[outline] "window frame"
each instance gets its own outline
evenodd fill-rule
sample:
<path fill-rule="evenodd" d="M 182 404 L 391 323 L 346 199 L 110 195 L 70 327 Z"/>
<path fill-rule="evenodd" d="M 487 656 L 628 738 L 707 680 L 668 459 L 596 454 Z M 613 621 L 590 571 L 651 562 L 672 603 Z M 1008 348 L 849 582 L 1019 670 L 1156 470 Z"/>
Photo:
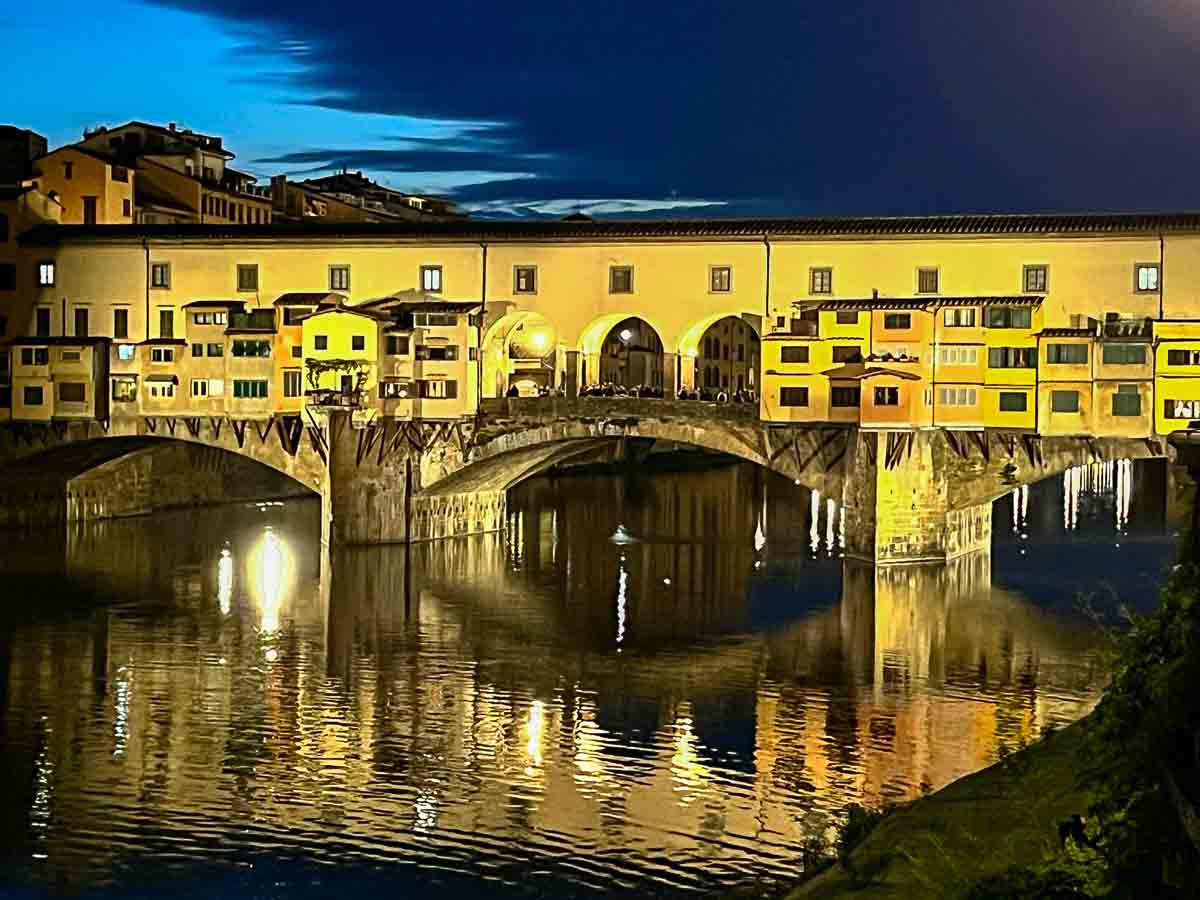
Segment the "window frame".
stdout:
<path fill-rule="evenodd" d="M 884 330 L 899 331 L 912 329 L 912 312 L 884 312 L 882 326 Z M 905 321 L 903 325 L 887 324 L 892 319 Z"/>
<path fill-rule="evenodd" d="M 789 408 L 808 408 L 810 404 L 810 392 L 808 386 L 781 386 L 779 390 L 779 406 Z M 788 398 L 794 398 L 803 402 L 789 402 Z"/>
<path fill-rule="evenodd" d="M 861 408 L 861 387 L 855 386 L 851 387 L 839 386 L 831 386 L 830 393 L 830 407 L 843 409 L 856 408 Z M 838 402 L 845 399 L 852 399 L 854 402 Z M 842 392 L 849 392 L 848 394 Z"/>
<path fill-rule="evenodd" d="M 1101 365 L 1121 366 L 1126 365 L 1146 365 L 1148 344 L 1138 343 L 1109 342 L 1101 344 L 1102 351 L 1101 358 Z M 1125 360 L 1111 360 L 1107 358 L 1110 350 L 1119 349 L 1123 351 L 1135 349 L 1139 350 L 1140 359 L 1135 361 Z"/>
<path fill-rule="evenodd" d="M 797 344 L 795 345 L 783 345 L 780 349 L 780 363 L 789 365 L 794 364 L 809 364 L 811 357 L 811 352 L 810 347 L 806 344 Z M 803 357 L 799 358 L 788 359 L 787 356 L 790 351 Z"/>
<path fill-rule="evenodd" d="M 40 288 L 55 287 L 57 284 L 57 268 L 55 260 L 40 260 L 37 264 L 37 286 Z"/>
<path fill-rule="evenodd" d="M 875 386 L 873 390 L 873 406 L 878 407 L 899 407 L 899 386 L 891 385 L 883 385 L 881 386 Z M 881 401 L 881 395 L 884 399 Z"/>
<path fill-rule="evenodd" d="M 348 264 L 330 264 L 328 267 L 328 283 L 330 291 L 342 291 L 349 292 L 351 283 L 351 266 Z M 339 274 L 344 274 L 344 284 L 339 285 L 337 282 Z"/>
<path fill-rule="evenodd" d="M 940 267 L 936 266 L 919 266 L 916 270 L 916 288 L 914 293 L 920 295 L 936 295 L 940 293 Z M 933 285 L 932 289 L 925 288 L 922 281 L 923 277 L 932 273 Z"/>
<path fill-rule="evenodd" d="M 536 295 L 538 291 L 538 269 L 537 265 L 519 264 L 513 266 L 513 291 L 514 295 Z M 528 274 L 531 280 L 530 282 L 531 286 L 525 288 L 521 287 L 522 274 Z"/>
<path fill-rule="evenodd" d="M 1063 343 L 1046 343 L 1046 365 L 1087 365 L 1090 357 L 1087 344 Z M 1083 353 L 1083 359 L 1061 358 L 1065 355 L 1069 357 L 1076 354 L 1075 349 L 1081 349 Z M 1069 348 L 1071 352 L 1065 352 Z"/>
<path fill-rule="evenodd" d="M 292 399 L 303 397 L 304 395 L 302 370 L 298 368 L 285 368 L 283 371 L 283 394 L 284 398 Z M 294 381 L 295 385 L 295 391 L 290 391 L 290 381 Z"/>
<path fill-rule="evenodd" d="M 366 346 L 366 335 L 354 334 L 351 337 L 351 352 L 365 352 Z"/>
<path fill-rule="evenodd" d="M 1134 293 L 1143 294 L 1158 294 L 1162 288 L 1162 276 L 1161 265 L 1157 262 L 1137 262 L 1134 264 L 1133 279 L 1133 287 Z M 1143 269 L 1153 269 L 1155 273 L 1154 287 L 1141 288 L 1141 273 Z"/>
<path fill-rule="evenodd" d="M 961 307 L 956 306 L 943 308 L 943 328 L 973 328 L 977 327 L 978 316 L 976 307 L 970 306 Z M 967 318 L 968 312 L 970 321 L 957 321 L 961 318 Z M 956 321 L 949 321 L 952 317 Z"/>
<path fill-rule="evenodd" d="M 816 296 L 833 295 L 833 266 L 820 266 L 818 267 L 810 267 L 809 274 L 809 294 Z"/>
<path fill-rule="evenodd" d="M 444 290 L 444 275 L 443 266 L 439 264 L 422 264 L 419 268 L 419 277 L 422 291 L 426 293 L 442 293 Z M 432 275 L 436 273 L 436 286 L 432 287 L 427 286 L 427 275 Z"/>
<path fill-rule="evenodd" d="M 1029 391 L 998 391 L 997 408 L 998 412 L 1017 412 L 1021 413 L 1028 412 Z M 1019 409 L 1005 409 L 1005 397 L 1019 397 L 1021 400 L 1021 405 Z"/>
<path fill-rule="evenodd" d="M 1079 390 L 1050 390 L 1050 407 L 1049 412 L 1052 414 L 1062 414 L 1077 415 L 1081 413 L 1080 394 Z M 1064 408 L 1060 407 L 1060 398 L 1065 398 L 1069 396 L 1073 398 L 1073 408 Z"/>
<path fill-rule="evenodd" d="M 609 294 L 618 294 L 622 295 L 634 293 L 634 267 L 631 265 L 609 265 Z M 618 272 L 627 275 L 627 282 L 625 286 L 618 290 L 617 280 Z"/>
<path fill-rule="evenodd" d="M 324 334 L 314 334 L 313 339 L 314 351 L 328 351 L 328 335 Z"/>
<path fill-rule="evenodd" d="M 1022 274 L 1022 291 L 1026 294 L 1044 294 L 1048 293 L 1049 278 L 1049 264 L 1041 263 L 1023 265 Z M 1041 287 L 1030 288 L 1030 274 L 1041 272 Z"/>
<path fill-rule="evenodd" d="M 732 293 L 732 266 L 728 264 L 709 265 L 709 293 L 719 294 Z M 724 287 L 720 286 L 719 282 L 723 274 Z"/>
<path fill-rule="evenodd" d="M 1111 415 L 1115 417 L 1142 417 L 1142 398 L 1141 393 L 1136 384 L 1119 384 L 1112 395 Z M 1127 401 L 1132 400 L 1136 408 L 1131 411 L 1118 411 L 1118 401 L 1123 398 Z"/>
<path fill-rule="evenodd" d="M 150 265 L 150 288 L 156 290 L 169 290 L 171 286 L 171 264 L 168 262 L 156 261 L 152 261 Z M 160 283 L 158 277 L 161 272 L 164 276 Z"/>
<path fill-rule="evenodd" d="M 256 293 L 260 290 L 259 271 L 259 267 L 257 263 L 240 263 L 236 265 L 236 282 L 237 292 L 242 293 Z M 253 273 L 253 286 L 244 286 L 245 276 Z"/>

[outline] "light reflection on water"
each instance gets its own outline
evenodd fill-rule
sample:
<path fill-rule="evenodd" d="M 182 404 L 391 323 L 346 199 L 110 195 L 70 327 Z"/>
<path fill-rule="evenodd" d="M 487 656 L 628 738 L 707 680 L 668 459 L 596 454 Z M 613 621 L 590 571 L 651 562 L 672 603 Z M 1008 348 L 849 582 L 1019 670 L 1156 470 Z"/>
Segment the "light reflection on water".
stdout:
<path fill-rule="evenodd" d="M 1070 610 L 1075 594 L 1103 583 L 1121 595 L 1159 576 L 1173 555 L 1165 515 L 1165 466 L 1134 465 L 1082 471 L 1014 492 L 994 508 L 996 551 L 940 566 L 880 570 L 840 559 L 846 520 L 835 502 L 744 466 L 639 479 L 576 477 L 531 482 L 514 494 L 504 536 L 341 552 L 321 566 L 316 505 L 213 510 L 100 524 L 71 531 L 64 546 L 38 537 L 3 561 L 14 594 L 0 638 L 5 873 L 0 883 L 50 887 L 131 886 L 171 876 L 171 892 L 226 892 L 210 882 L 226 872 L 263 895 L 320 895 L 329 888 L 329 863 L 364 880 L 380 867 L 416 891 L 485 878 L 489 895 L 712 892 L 756 877 L 792 878 L 805 834 L 826 829 L 846 805 L 910 798 L 992 762 L 1000 751 L 1085 714 L 1103 684 L 1096 633 Z M 619 524 L 637 541 L 611 542 Z"/>

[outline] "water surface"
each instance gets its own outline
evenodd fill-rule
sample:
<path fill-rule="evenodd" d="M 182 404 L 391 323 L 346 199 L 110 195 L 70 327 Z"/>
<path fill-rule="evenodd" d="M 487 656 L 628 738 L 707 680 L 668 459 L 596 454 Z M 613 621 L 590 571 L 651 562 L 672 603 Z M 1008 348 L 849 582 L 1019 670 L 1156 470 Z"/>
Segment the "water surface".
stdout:
<path fill-rule="evenodd" d="M 513 493 L 505 534 L 403 548 L 365 548 L 321 559 L 317 503 L 231 507 L 96 524 L 56 535 L 9 536 L 0 640 L 1 888 L 42 894 L 315 896 L 375 889 L 397 895 L 554 896 L 715 893 L 749 880 L 794 878 L 804 837 L 825 832 L 849 803 L 876 805 L 934 790 L 1091 709 L 1104 682 L 1104 637 L 1078 606 L 1082 598 L 1109 618 L 1122 602 L 1148 610 L 1174 553 L 1165 464 L 1082 469 L 1004 498 L 994 507 L 994 551 L 943 567 L 878 570 L 840 558 L 844 526 L 836 504 L 746 465 L 665 474 L 587 475 L 534 480 Z M 619 526 L 634 542 L 610 541 Z"/>

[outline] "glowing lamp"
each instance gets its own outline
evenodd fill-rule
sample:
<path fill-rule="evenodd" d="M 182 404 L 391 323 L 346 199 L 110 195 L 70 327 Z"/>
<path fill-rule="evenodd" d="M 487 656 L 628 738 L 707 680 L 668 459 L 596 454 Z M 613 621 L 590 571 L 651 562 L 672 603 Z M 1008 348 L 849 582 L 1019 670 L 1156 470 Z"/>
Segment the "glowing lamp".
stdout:
<path fill-rule="evenodd" d="M 631 329 L 623 329 L 620 333 L 621 340 L 627 342 L 631 339 L 633 335 Z"/>

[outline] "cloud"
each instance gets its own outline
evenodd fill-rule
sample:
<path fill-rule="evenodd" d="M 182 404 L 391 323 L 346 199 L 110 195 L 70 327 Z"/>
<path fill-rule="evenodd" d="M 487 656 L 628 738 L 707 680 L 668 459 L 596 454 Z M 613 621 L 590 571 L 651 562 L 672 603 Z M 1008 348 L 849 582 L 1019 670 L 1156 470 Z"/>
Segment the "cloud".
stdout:
<path fill-rule="evenodd" d="M 438 135 L 381 135 L 381 147 L 345 148 L 331 135 L 325 148 L 302 148 L 262 160 L 270 164 L 359 168 L 388 173 L 440 173 L 463 203 L 538 210 L 563 197 L 643 203 L 679 197 L 713 210 L 761 213 L 912 213 L 976 209 L 1133 208 L 1200 205 L 1200 183 L 1191 177 L 1190 147 L 1200 138 L 1200 120 L 1178 114 L 1191 106 L 1188 70 L 1200 20 L 1142 6 L 1127 9 L 1080 0 L 983 4 L 928 0 L 896 5 L 869 1 L 739 4 L 727 0 L 481 3 L 466 0 L 361 7 L 308 0 L 153 0 L 220 18 L 239 39 L 238 63 L 253 61 L 265 88 L 284 92 L 291 102 L 337 110 L 426 120 Z M 465 174 L 494 174 L 502 190 Z"/>

